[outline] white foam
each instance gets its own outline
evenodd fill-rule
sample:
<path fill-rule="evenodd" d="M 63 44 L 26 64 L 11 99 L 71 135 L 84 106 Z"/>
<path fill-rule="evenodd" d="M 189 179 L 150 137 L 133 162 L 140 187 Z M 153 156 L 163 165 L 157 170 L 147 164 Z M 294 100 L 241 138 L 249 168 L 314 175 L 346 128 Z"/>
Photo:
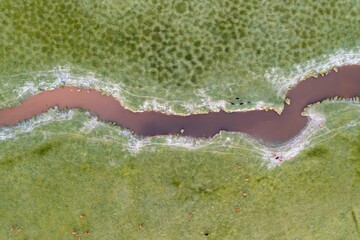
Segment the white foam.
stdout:
<path fill-rule="evenodd" d="M 264 145 L 261 149 L 262 155 L 265 160 L 266 160 L 268 167 L 274 167 L 280 165 L 280 164 L 293 158 L 296 156 L 308 146 L 310 145 L 311 137 L 315 136 L 321 128 L 322 129 L 325 125 L 325 117 L 319 113 L 313 112 L 308 113 L 308 122 L 305 128 L 295 137 L 289 141 L 282 145 L 277 147 L 269 147 Z"/>
<path fill-rule="evenodd" d="M 64 111 L 60 111 L 55 108 L 47 111 L 47 112 L 33 118 L 29 120 L 24 121 L 19 124 L 15 126 L 9 127 L 1 127 L 0 130 L 0 141 L 9 139 L 14 138 L 19 135 L 25 133 L 31 132 L 32 131 L 36 128 L 47 124 L 54 121 L 64 121 L 72 119 L 73 115 L 73 111 L 72 110 Z"/>
<path fill-rule="evenodd" d="M 353 50 L 343 50 L 341 49 L 330 55 L 325 55 L 318 58 L 320 59 L 314 60 L 314 59 L 302 64 L 295 65 L 289 73 L 279 68 L 273 68 L 266 72 L 264 77 L 268 81 L 273 85 L 279 96 L 284 96 L 287 90 L 293 86 L 295 86 L 299 81 L 303 80 L 310 75 L 324 73 L 332 69 L 332 68 L 347 65 L 360 64 L 360 47 Z"/>

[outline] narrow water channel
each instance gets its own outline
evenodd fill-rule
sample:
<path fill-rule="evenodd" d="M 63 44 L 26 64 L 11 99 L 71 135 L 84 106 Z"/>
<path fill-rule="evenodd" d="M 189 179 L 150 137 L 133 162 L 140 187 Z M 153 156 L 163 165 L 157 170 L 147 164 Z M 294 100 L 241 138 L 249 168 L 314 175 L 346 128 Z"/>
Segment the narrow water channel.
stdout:
<path fill-rule="evenodd" d="M 352 65 L 338 68 L 338 72 L 332 71 L 327 75 L 316 78 L 312 77 L 300 83 L 287 92 L 286 96 L 291 99 L 290 106 L 286 104 L 281 116 L 274 111 L 256 110 L 252 111 L 227 113 L 223 111 L 204 114 L 193 114 L 188 116 L 168 115 L 158 112 L 151 111 L 143 112 L 133 112 L 124 108 L 118 100 L 111 96 L 104 96 L 96 90 L 79 89 L 75 87 L 66 87 L 40 93 L 30 97 L 17 106 L 0 110 L 0 126 L 12 126 L 46 111 L 56 105 L 61 109 L 66 108 L 79 108 L 87 110 L 105 121 L 115 122 L 122 127 L 130 129 L 139 135 L 146 136 L 177 134 L 184 130 L 182 135 L 194 137 L 212 137 L 221 130 L 232 132 L 241 132 L 270 143 L 282 143 L 294 137 L 306 126 L 308 119 L 300 114 L 307 105 L 318 102 L 330 97 L 340 96 L 346 98 L 360 96 L 360 65 Z"/>

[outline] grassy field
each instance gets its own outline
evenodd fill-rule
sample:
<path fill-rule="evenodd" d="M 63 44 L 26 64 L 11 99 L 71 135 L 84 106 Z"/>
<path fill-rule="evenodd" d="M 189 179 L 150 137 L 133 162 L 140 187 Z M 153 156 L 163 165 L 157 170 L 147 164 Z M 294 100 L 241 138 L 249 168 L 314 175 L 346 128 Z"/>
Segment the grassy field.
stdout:
<path fill-rule="evenodd" d="M 264 166 L 264 161 L 251 145 L 240 141 L 237 145 L 232 141 L 232 146 L 204 146 L 196 150 L 168 147 L 164 145 L 146 146 L 136 154 L 131 153 L 123 144 L 132 140 L 118 134 L 115 138 L 116 127 L 105 124 L 90 131 L 84 131 L 86 115 L 77 111 L 69 121 L 55 122 L 40 126 L 28 133 L 20 134 L 15 138 L 0 142 L 0 238 L 5 239 L 108 239 L 359 239 L 360 203 L 360 129 L 358 123 L 346 129 L 337 130 L 358 117 L 359 107 L 345 103 L 328 103 L 315 106 L 316 110 L 326 115 L 329 134 L 320 138 L 295 158 L 272 170 Z M 238 139 L 244 139 L 239 134 Z"/>
<path fill-rule="evenodd" d="M 18 96 L 12 90 L 27 81 L 38 82 L 45 79 L 36 74 L 40 71 L 51 71 L 57 66 L 67 66 L 74 71 L 93 72 L 107 83 L 119 83 L 129 91 L 144 98 L 126 96 L 126 105 L 134 109 L 139 109 L 144 102 L 152 97 L 161 97 L 161 103 L 169 105 L 179 112 L 185 112 L 184 107 L 179 107 L 185 102 L 200 105 L 200 99 L 207 99 L 202 95 L 202 91 L 214 101 L 225 100 L 239 96 L 244 101 L 274 103 L 282 103 L 282 98 L 272 84 L 272 78 L 285 77 L 270 73 L 272 69 L 277 69 L 287 76 L 300 64 L 305 64 L 310 60 L 322 60 L 340 49 L 349 50 L 358 48 L 360 36 L 360 8 L 358 0 L 343 0 L 299 1 L 295 2 L 230 0 L 226 1 L 182 1 L 174 2 L 169 0 L 127 1 L 114 0 L 104 1 L 85 0 L 77 1 L 43 1 L 39 0 L 19 1 L 1 0 L 0 5 L 0 48 L 3 56 L 0 60 L 0 97 L 6 101 Z M 206 105 L 201 111 L 206 111 Z"/>

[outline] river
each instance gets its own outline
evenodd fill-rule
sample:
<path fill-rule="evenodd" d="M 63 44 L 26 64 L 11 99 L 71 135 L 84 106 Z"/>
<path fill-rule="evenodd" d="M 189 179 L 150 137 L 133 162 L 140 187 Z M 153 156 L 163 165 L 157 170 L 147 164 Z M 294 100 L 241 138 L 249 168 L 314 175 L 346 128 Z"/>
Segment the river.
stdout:
<path fill-rule="evenodd" d="M 152 111 L 140 112 L 133 112 L 124 108 L 118 100 L 111 96 L 105 96 L 93 89 L 86 89 L 69 86 L 39 93 L 24 100 L 20 105 L 0 110 L 0 126 L 12 126 L 46 111 L 50 108 L 57 106 L 61 109 L 68 108 L 79 108 L 90 111 L 94 115 L 105 121 L 110 121 L 133 131 L 138 135 L 147 136 L 174 134 L 180 134 L 183 128 L 182 135 L 194 137 L 212 137 L 221 130 L 232 132 L 241 132 L 268 143 L 282 143 L 294 137 L 306 126 L 308 118 L 301 114 L 306 106 L 323 100 L 327 98 L 338 96 L 346 98 L 352 98 L 360 95 L 360 65 L 339 67 L 337 73 L 333 70 L 327 75 L 316 77 L 312 77 L 298 84 L 286 93 L 286 97 L 291 98 L 291 104 L 286 104 L 281 115 L 272 110 L 256 110 L 241 112 L 234 112 L 228 113 L 223 111 L 204 114 L 194 114 L 186 116 L 170 115 Z"/>

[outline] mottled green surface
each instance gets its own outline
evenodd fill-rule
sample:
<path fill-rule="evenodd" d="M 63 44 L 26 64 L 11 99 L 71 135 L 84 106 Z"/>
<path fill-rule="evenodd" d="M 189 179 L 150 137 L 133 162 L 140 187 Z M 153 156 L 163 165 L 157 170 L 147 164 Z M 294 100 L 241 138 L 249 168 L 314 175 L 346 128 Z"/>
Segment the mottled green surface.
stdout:
<path fill-rule="evenodd" d="M 186 101 L 199 98 L 193 94 L 195 89 L 204 89 L 216 100 L 239 96 L 245 101 L 281 102 L 272 86 L 264 79 L 264 73 L 272 67 L 288 70 L 294 66 L 333 52 L 339 49 L 352 49 L 359 46 L 360 32 L 360 8 L 358 0 L 288 1 L 247 1 L 237 0 L 215 1 L 172 1 L 168 0 L 136 1 L 111 0 L 107 1 L 84 0 L 80 1 L 34 0 L 23 1 L 1 0 L 0 5 L 0 46 L 2 58 L 0 60 L 0 73 L 4 75 L 40 70 L 48 70 L 55 66 L 64 65 L 93 71 L 104 76 L 108 82 L 122 83 L 132 92 L 138 95 L 156 96 L 167 99 Z M 0 77 L 0 84 L 8 81 L 4 77 Z M 128 105 L 139 99 L 132 99 Z"/>
<path fill-rule="evenodd" d="M 115 139 L 102 134 L 80 132 L 85 115 L 76 115 L 72 121 L 53 123 L 37 128 L 29 134 L 23 134 L 20 138 L 0 142 L 0 197 L 0 239 L 75 239 L 70 233 L 75 230 L 82 239 L 358 239 L 360 235 L 359 229 L 360 213 L 360 129 L 358 125 L 348 128 L 342 128 L 348 123 L 358 118 L 358 106 L 341 103 L 329 103 L 316 107 L 333 119 L 327 122 L 328 134 L 321 137 L 294 159 L 272 170 L 262 166 L 263 161 L 258 154 L 248 154 L 252 147 L 241 144 L 234 148 L 223 147 L 213 153 L 214 147 L 206 147 L 193 150 L 161 146 L 145 148 L 136 155 L 130 154 L 122 144 L 127 141 L 123 136 Z M 22 226 L 24 230 L 18 234 L 17 229 Z M 91 232 L 87 237 L 83 232 L 87 230 Z M 82 220 L 79 214 L 86 214 Z M 16 225 L 16 231 L 9 230 Z"/>
<path fill-rule="evenodd" d="M 101 126 L 91 131 L 83 126 L 88 120 L 85 114 L 77 112 L 71 121 L 51 123 L 34 129 L 30 132 L 23 132 L 27 124 L 14 129 L 15 138 L 0 141 L 0 239 L 130 239 L 360 239 L 360 146 L 359 109 L 356 104 L 328 103 L 315 107 L 327 116 L 326 127 L 319 132 L 301 154 L 277 168 L 269 169 L 265 167 L 258 144 L 238 136 L 224 134 L 196 149 L 165 147 L 166 138 L 153 139 L 136 154 L 132 153 L 141 142 L 133 138 L 128 139 L 117 132 L 117 127 Z M 280 103 L 281 99 L 263 74 L 273 67 L 287 72 L 294 66 L 341 49 L 350 50 L 359 46 L 360 32 L 360 8 L 358 0 L 302 1 L 158 1 L 88 0 L 78 1 L 0 0 L 0 108 L 18 102 L 25 96 L 14 90 L 28 82 L 54 82 L 56 77 L 51 71 L 57 66 L 68 66 L 79 76 L 86 76 L 90 70 L 107 83 L 119 83 L 132 93 L 123 93 L 126 105 L 137 108 L 152 97 L 158 97 L 178 112 L 185 112 L 179 107 L 182 103 L 201 101 L 198 90 L 203 88 L 215 101 L 239 96 L 241 101 Z M 9 133 L 0 127 L 0 140 Z"/>

